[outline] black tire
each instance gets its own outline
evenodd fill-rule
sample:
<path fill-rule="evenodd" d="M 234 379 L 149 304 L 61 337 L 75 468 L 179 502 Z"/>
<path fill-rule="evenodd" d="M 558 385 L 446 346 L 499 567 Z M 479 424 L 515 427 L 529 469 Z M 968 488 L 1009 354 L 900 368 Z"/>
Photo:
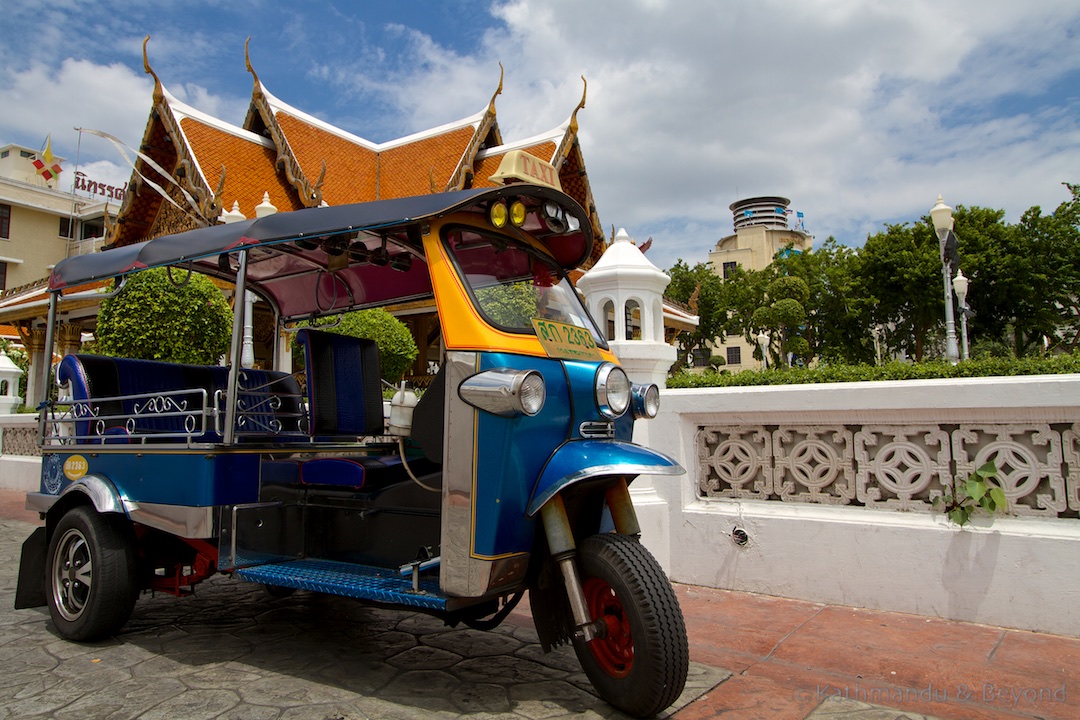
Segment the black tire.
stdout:
<path fill-rule="evenodd" d="M 129 619 L 138 595 L 135 551 L 130 531 L 123 518 L 101 515 L 89 506 L 79 506 L 63 514 L 53 530 L 46 558 L 46 592 L 51 617 L 61 637 L 76 641 L 92 641 L 114 635 Z"/>
<path fill-rule="evenodd" d="M 615 707 L 635 717 L 650 717 L 670 706 L 682 693 L 688 672 L 689 654 L 684 619 L 670 581 L 651 553 L 634 538 L 616 533 L 590 536 L 579 547 L 579 566 L 587 604 L 593 620 L 603 618 L 608 635 L 588 643 L 575 639 L 575 650 L 586 674 L 601 697 Z"/>

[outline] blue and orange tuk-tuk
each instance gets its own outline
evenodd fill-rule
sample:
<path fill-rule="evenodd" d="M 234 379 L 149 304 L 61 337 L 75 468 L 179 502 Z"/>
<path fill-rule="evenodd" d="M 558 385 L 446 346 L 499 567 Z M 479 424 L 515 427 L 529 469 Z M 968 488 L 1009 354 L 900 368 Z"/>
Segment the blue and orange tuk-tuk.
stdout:
<path fill-rule="evenodd" d="M 48 346 L 64 290 L 88 282 L 165 266 L 178 284 L 190 271 L 234 282 L 237 299 L 252 291 L 273 310 L 281 328 L 292 329 L 306 361 L 302 372 L 245 367 L 242 356 L 246 303 L 236 301 L 231 352 L 221 366 L 199 366 L 82 354 L 68 355 L 48 374 L 59 394 L 41 408 L 42 475 L 40 489 L 26 500 L 47 522 L 24 543 L 16 607 L 47 605 L 57 632 L 72 641 L 90 641 L 118 632 L 130 617 L 138 594 L 148 589 L 183 595 L 215 572 L 265 585 L 272 594 L 302 590 L 336 594 L 390 607 L 410 608 L 482 629 L 501 623 L 527 589 L 538 636 L 545 650 L 570 641 L 600 697 L 630 714 L 647 717 L 668 707 L 683 690 L 688 666 L 687 636 L 677 599 L 661 567 L 639 540 L 640 531 L 627 486 L 641 474 L 676 475 L 684 472 L 672 458 L 629 441 L 633 423 L 657 414 L 659 390 L 630 383 L 565 273 L 590 256 L 593 239 L 586 211 L 556 188 L 521 182 L 505 186 L 345 206 L 315 208 L 194 230 L 60 262 L 52 272 Z M 439 371 L 416 403 L 399 390 L 387 419 L 375 343 L 297 324 L 299 320 L 434 299 L 441 333 Z"/>

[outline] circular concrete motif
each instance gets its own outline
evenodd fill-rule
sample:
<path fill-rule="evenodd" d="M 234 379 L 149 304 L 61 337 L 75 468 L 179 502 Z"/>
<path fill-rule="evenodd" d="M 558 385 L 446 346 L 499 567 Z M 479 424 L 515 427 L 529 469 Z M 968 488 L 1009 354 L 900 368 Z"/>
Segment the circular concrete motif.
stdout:
<path fill-rule="evenodd" d="M 732 485 L 742 485 L 754 479 L 758 471 L 758 463 L 754 449 L 750 444 L 742 440 L 730 440 L 717 447 L 713 454 L 711 464 L 722 481 Z"/>
<path fill-rule="evenodd" d="M 812 489 L 820 490 L 831 484 L 836 478 L 839 471 L 838 462 L 834 449 L 824 442 L 816 439 L 807 439 L 800 442 L 793 447 L 790 454 L 790 473 L 798 483 Z"/>
<path fill-rule="evenodd" d="M 881 487 L 898 496 L 910 498 L 927 488 L 933 477 L 932 461 L 922 449 L 910 443 L 902 442 L 892 442 L 885 445 L 876 455 L 871 465 L 871 470 Z"/>

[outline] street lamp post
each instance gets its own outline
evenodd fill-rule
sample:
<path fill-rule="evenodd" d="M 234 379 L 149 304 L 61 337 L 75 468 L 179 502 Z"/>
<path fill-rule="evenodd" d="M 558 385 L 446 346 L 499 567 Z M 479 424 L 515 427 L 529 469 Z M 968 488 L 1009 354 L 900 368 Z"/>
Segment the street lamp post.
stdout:
<path fill-rule="evenodd" d="M 953 288 L 956 294 L 960 310 L 961 320 L 962 360 L 969 360 L 969 354 L 967 320 L 972 313 L 966 302 L 969 284 L 968 279 L 959 268 L 953 282 Z"/>
<path fill-rule="evenodd" d="M 945 205 L 940 194 L 936 204 L 930 211 L 933 224 L 938 237 L 942 261 L 946 327 L 946 359 L 953 364 L 957 364 L 959 357 L 955 326 L 951 279 L 951 260 L 949 256 L 955 247 L 956 240 L 953 232 L 954 220 L 951 207 Z"/>
<path fill-rule="evenodd" d="M 770 339 L 769 335 L 763 331 L 762 331 L 756 338 L 761 351 L 764 365 L 764 369 L 768 369 L 768 360 L 767 351 Z"/>

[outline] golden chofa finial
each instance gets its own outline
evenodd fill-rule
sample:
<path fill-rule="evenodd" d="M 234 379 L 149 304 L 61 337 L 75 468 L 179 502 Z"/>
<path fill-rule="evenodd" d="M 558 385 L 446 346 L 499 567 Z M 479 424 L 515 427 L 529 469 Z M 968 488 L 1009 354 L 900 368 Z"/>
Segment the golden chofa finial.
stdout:
<path fill-rule="evenodd" d="M 154 93 L 155 99 L 160 100 L 163 96 L 163 88 L 160 80 L 149 64 L 147 46 L 150 39 L 149 33 L 144 39 L 142 48 L 143 54 L 144 72 L 151 75 L 154 79 L 155 83 Z"/>
<path fill-rule="evenodd" d="M 252 75 L 257 85 L 259 83 L 259 79 L 251 64 L 249 52 L 249 46 L 251 38 L 249 35 L 245 41 L 244 49 L 245 53 L 245 63 L 247 71 Z"/>
<path fill-rule="evenodd" d="M 577 116 L 577 112 L 585 107 L 587 91 L 587 80 L 583 74 L 581 78 L 583 82 L 583 90 L 582 97 L 579 103 L 572 113 L 570 121 L 570 127 L 571 131 L 576 133 L 578 129 Z"/>
<path fill-rule="evenodd" d="M 494 113 L 495 111 L 495 98 L 503 92 L 504 68 L 501 62 L 499 63 L 500 71 L 500 78 L 498 86 L 491 98 L 489 105 L 489 112 Z"/>

